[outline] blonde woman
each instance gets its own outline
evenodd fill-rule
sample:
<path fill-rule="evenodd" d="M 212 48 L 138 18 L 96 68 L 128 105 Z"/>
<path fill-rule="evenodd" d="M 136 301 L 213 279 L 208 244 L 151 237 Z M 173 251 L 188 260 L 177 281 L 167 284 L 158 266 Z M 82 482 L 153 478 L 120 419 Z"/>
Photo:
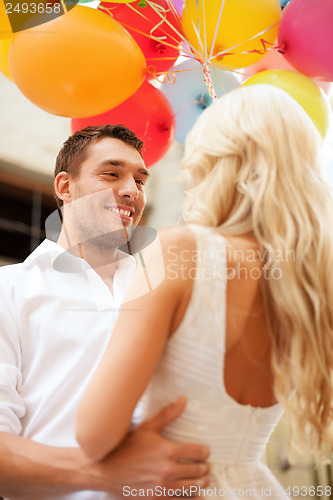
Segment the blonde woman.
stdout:
<path fill-rule="evenodd" d="M 188 400 L 183 415 L 165 430 L 165 435 L 174 440 L 204 443 L 210 447 L 211 484 L 208 490 L 190 493 L 220 497 L 283 497 L 285 493 L 260 458 L 284 407 L 296 423 L 297 432 L 302 438 L 308 429 L 311 444 L 317 452 L 333 446 L 329 429 L 333 413 L 333 233 L 332 229 L 333 203 L 329 189 L 321 179 L 318 162 L 320 139 L 315 127 L 303 109 L 283 91 L 267 85 L 241 87 L 219 100 L 203 113 L 188 137 L 182 168 L 190 185 L 183 211 L 187 226 L 167 229 L 160 233 L 165 275 L 162 284 L 148 293 L 129 300 L 124 304 L 110 344 L 80 407 L 77 425 L 78 440 L 87 454 L 97 460 L 105 456 L 120 443 L 129 430 L 133 411 L 139 400 L 143 417 L 182 395 Z M 150 259 L 151 270 L 159 271 L 157 254 Z"/>

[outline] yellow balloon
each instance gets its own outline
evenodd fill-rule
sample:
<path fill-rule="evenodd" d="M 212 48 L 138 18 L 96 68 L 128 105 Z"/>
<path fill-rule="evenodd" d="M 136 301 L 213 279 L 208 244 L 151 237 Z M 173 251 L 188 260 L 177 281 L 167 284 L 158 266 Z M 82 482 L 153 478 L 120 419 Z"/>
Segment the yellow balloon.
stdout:
<path fill-rule="evenodd" d="M 8 16 L 6 12 L 6 8 L 5 4 L 7 3 L 6 0 L 0 0 L 0 39 L 12 38 L 13 33 L 9 20 Z"/>
<path fill-rule="evenodd" d="M 9 65 L 14 81 L 23 94 L 36 105 L 48 112 L 62 116 L 73 117 L 84 117 L 100 114 L 120 104 L 133 94 L 141 85 L 145 77 L 146 62 L 141 50 L 129 33 L 116 21 L 98 10 L 78 5 L 65 14 L 49 22 L 14 35 L 9 54 Z"/>
<path fill-rule="evenodd" d="M 0 39 L 0 71 L 8 78 L 13 81 L 13 80 L 10 73 L 9 66 L 8 58 L 10 46 L 12 41 L 12 37 L 10 38 Z"/>
<path fill-rule="evenodd" d="M 308 114 L 324 139 L 329 127 L 330 117 L 331 112 L 328 100 L 324 92 L 313 80 L 302 74 L 291 70 L 269 70 L 262 71 L 249 78 L 243 85 L 264 84 L 271 84 L 285 91 L 299 103 Z"/>
<path fill-rule="evenodd" d="M 264 45 L 274 44 L 278 30 L 278 23 L 281 16 L 280 0 L 186 0 L 182 16 L 183 29 L 188 41 L 201 54 L 201 58 L 225 69 L 241 68 L 252 64 L 259 60 L 265 53 Z M 226 50 L 225 55 L 217 55 Z"/>

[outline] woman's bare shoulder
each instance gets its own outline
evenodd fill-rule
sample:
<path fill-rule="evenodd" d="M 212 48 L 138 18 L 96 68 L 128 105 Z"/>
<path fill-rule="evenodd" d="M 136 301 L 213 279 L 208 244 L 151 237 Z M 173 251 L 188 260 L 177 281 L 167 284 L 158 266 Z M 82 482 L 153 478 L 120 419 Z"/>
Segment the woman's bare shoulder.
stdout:
<path fill-rule="evenodd" d="M 173 227 L 168 227 L 163 229 L 158 232 L 162 248 L 167 254 L 172 248 L 173 252 L 179 253 L 183 250 L 187 250 L 191 251 L 196 249 L 196 245 L 195 236 L 193 232 L 189 226 L 177 226 Z"/>
<path fill-rule="evenodd" d="M 230 264 L 234 264 L 241 263 L 249 267 L 253 267 L 253 263 L 254 264 L 262 263 L 262 253 L 259 244 L 257 240 L 254 236 L 250 235 L 236 235 L 238 236 L 230 235 L 226 235 L 221 232 L 218 233 L 225 239 L 226 243 L 226 254 L 227 260 Z"/>

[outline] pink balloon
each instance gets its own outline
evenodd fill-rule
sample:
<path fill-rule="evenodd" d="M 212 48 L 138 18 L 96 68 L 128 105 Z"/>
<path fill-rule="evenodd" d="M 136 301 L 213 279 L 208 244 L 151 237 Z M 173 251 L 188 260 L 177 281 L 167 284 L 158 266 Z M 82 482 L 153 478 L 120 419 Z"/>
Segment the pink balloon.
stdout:
<path fill-rule="evenodd" d="M 177 11 L 180 16 L 181 16 L 183 9 L 184 5 L 184 1 L 182 0 L 169 0 L 172 5 L 173 3 L 173 5 Z"/>
<path fill-rule="evenodd" d="M 298 71 L 313 78 L 328 81 L 333 81 L 333 0 L 292 0 L 285 8 L 282 15 L 278 35 L 279 46 L 284 50 L 284 56 L 294 67 Z"/>
<path fill-rule="evenodd" d="M 244 69 L 244 80 L 251 76 L 261 71 L 277 69 L 282 69 L 296 71 L 296 70 L 277 49 L 273 49 L 268 51 L 263 58 L 262 58 L 254 64 Z M 326 94 L 328 93 L 331 87 L 331 82 L 327 82 L 316 80 L 313 81 L 321 87 Z"/>

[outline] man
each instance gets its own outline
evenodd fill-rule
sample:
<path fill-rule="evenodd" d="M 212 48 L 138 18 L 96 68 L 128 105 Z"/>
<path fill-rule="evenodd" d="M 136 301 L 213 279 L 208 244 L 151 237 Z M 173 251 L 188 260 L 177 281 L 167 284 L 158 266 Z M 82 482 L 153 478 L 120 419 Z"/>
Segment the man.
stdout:
<path fill-rule="evenodd" d="M 173 488 L 208 485 L 208 448 L 200 445 L 173 443 L 162 438 L 158 432 L 181 414 L 185 405 L 179 400 L 133 430 L 115 452 L 101 462 L 92 462 L 77 446 L 74 434 L 77 406 L 106 346 L 133 271 L 132 257 L 126 257 L 116 249 L 129 239 L 140 219 L 145 205 L 144 185 L 148 176 L 141 154 L 143 145 L 132 132 L 121 126 L 88 127 L 66 140 L 57 158 L 55 173 L 55 192 L 62 209 L 63 222 L 58 242 L 46 240 L 21 264 L 0 269 L 0 495 L 13 499 L 103 500 L 109 496 L 99 492 L 108 492 L 120 498 L 124 485 L 137 489 L 159 485 Z"/>

